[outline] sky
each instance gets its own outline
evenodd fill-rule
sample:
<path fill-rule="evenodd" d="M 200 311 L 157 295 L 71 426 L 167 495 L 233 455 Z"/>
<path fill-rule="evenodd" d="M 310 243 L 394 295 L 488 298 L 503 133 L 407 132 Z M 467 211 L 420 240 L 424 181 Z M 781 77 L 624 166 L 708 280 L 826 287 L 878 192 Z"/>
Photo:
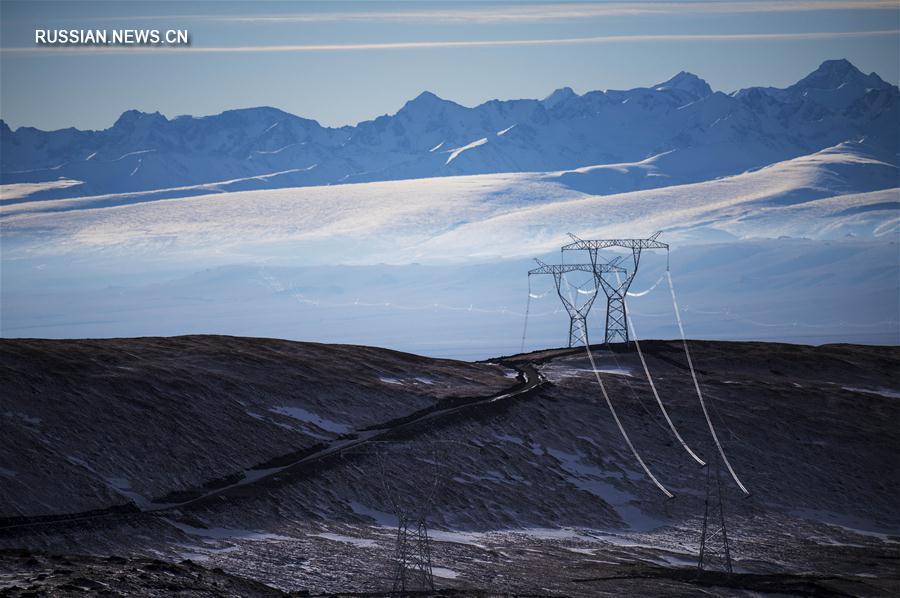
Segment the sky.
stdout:
<path fill-rule="evenodd" d="M 580 93 L 598 89 L 626 89 L 660 83 L 683 69 L 698 74 L 716 90 L 730 91 L 754 85 L 788 86 L 813 70 L 824 60 L 845 57 L 866 73 L 874 72 L 895 85 L 900 75 L 900 4 L 895 0 L 785 0 L 555 3 L 547 2 L 78 2 L 0 0 L 0 117 L 12 127 L 106 129 L 126 110 L 158 111 L 170 118 L 184 114 L 205 115 L 242 107 L 271 106 L 333 126 L 352 124 L 397 110 L 425 89 L 470 107 L 491 99 L 540 98 L 565 85 Z M 155 47 L 36 47 L 33 30 L 38 29 L 189 29 L 192 45 L 176 49 Z"/>

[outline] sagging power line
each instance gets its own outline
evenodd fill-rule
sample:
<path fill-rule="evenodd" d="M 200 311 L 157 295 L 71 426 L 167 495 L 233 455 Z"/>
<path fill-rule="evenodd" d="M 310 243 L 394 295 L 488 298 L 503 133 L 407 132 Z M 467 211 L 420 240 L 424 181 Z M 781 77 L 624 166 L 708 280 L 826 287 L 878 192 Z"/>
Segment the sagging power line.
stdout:
<path fill-rule="evenodd" d="M 749 492 L 737 475 L 726 455 L 710 416 L 686 339 L 669 267 L 669 245 L 658 240 L 659 232 L 647 238 L 584 240 L 570 234 L 573 242 L 561 247 L 561 257 L 568 251 L 588 251 L 590 266 L 595 282 L 592 295 L 580 305 L 565 276 L 567 272 L 585 271 L 587 264 L 548 265 L 538 260 L 540 268 L 529 271 L 529 307 L 532 296 L 530 278 L 534 274 L 553 274 L 558 296 L 570 317 L 568 347 L 583 344 L 595 378 L 621 436 L 647 477 L 670 499 L 674 496 L 651 471 L 625 429 L 595 362 L 589 341 L 587 316 L 594 302 L 598 288 L 602 288 L 607 298 L 604 344 L 622 341 L 627 349 L 633 342 L 650 388 L 671 433 L 693 460 L 706 468 L 706 492 L 698 564 L 701 570 L 711 567 L 711 560 L 721 560 L 726 572 L 731 573 L 732 567 L 725 515 L 724 496 L 720 478 L 720 463 L 724 464 L 735 483 L 746 496 Z M 652 292 L 664 278 L 667 282 L 686 360 L 698 401 L 716 450 L 715 470 L 688 446 L 672 420 L 660 396 L 641 347 L 626 301 L 626 296 L 639 297 Z M 637 274 L 643 250 L 666 249 L 666 272 L 651 287 L 638 293 L 630 293 L 629 289 Z M 623 258 L 604 259 L 600 252 L 612 247 L 631 250 L 631 263 L 623 265 Z M 525 332 L 521 343 L 524 349 Z M 528 312 L 526 308 L 526 332 Z"/>
<path fill-rule="evenodd" d="M 570 251 L 587 251 L 590 259 L 590 267 L 595 280 L 595 288 L 603 288 L 607 299 L 607 308 L 604 341 L 607 345 L 618 340 L 629 346 L 632 338 L 652 392 L 673 436 L 691 457 L 699 464 L 705 465 L 705 461 L 689 447 L 675 426 L 660 397 L 637 337 L 632 319 L 627 310 L 626 296 L 642 296 L 652 291 L 665 279 L 668 284 L 675 316 L 696 395 L 718 454 L 736 484 L 745 495 L 750 493 L 737 475 L 726 455 L 710 417 L 685 335 L 669 267 L 669 245 L 658 240 L 659 232 L 648 238 L 628 238 L 585 240 L 571 234 L 572 242 L 561 247 L 561 254 Z M 584 344 L 599 385 L 623 437 L 647 475 L 667 496 L 672 496 L 649 470 L 621 424 L 594 362 L 590 347 L 587 317 L 595 297 L 579 305 L 569 289 L 564 294 L 565 273 L 575 271 L 584 271 L 586 264 L 563 264 L 552 266 L 539 261 L 540 268 L 529 271 L 529 281 L 532 274 L 553 274 L 557 292 L 570 317 L 568 345 Z M 649 288 L 639 293 L 629 293 L 629 288 L 636 277 L 643 250 L 666 249 L 666 273 Z M 631 263 L 623 265 L 622 256 L 606 260 L 601 251 L 614 248 L 623 248 L 631 251 Z M 529 301 L 532 294 L 529 282 Z"/>

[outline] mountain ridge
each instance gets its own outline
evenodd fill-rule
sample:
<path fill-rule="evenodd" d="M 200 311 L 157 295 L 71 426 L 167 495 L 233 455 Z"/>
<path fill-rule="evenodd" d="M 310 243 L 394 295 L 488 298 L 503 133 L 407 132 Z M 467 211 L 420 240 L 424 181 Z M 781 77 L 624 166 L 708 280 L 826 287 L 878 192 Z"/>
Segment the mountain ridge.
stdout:
<path fill-rule="evenodd" d="M 685 71 L 653 87 L 576 93 L 570 88 L 560 88 L 543 99 L 493 100 L 469 108 L 426 91 L 405 103 L 396 113 L 339 128 L 323 127 L 317 122 L 270 107 L 243 108 L 203 117 L 179 116 L 169 119 L 158 112 L 125 111 L 110 128 L 89 132 L 71 128 L 48 132 L 29 127 L 10 128 L 0 121 L 0 183 L 43 183 L 65 178 L 82 184 L 37 191 L 30 199 L 63 198 L 210 183 L 247 178 L 246 188 L 291 187 L 474 174 L 563 170 L 595 165 L 635 162 L 675 149 L 706 166 L 686 178 L 690 182 L 738 173 L 863 137 L 897 155 L 898 137 L 888 125 L 900 118 L 900 89 L 886 83 L 876 74 L 865 75 L 847 60 L 828 61 L 798 82 L 784 89 L 752 87 L 729 94 L 713 90 L 702 78 Z M 291 171 L 274 182 L 266 176 Z"/>
<path fill-rule="evenodd" d="M 158 111 L 146 112 L 135 109 L 129 109 L 123 112 L 111 126 L 106 129 L 78 129 L 74 127 L 65 127 L 61 129 L 41 129 L 27 124 L 13 129 L 0 117 L 0 128 L 7 129 L 13 132 L 23 129 L 45 132 L 53 132 L 73 130 L 84 132 L 93 132 L 104 131 L 115 127 L 122 118 L 129 114 L 146 115 L 159 115 L 169 122 L 184 118 L 195 119 L 204 119 L 233 113 L 248 112 L 269 111 L 289 117 L 294 117 L 313 122 L 325 129 L 340 130 L 357 126 L 362 123 L 369 122 L 378 118 L 361 121 L 355 125 L 345 125 L 332 127 L 320 125 L 316 119 L 307 119 L 273 106 L 256 106 L 252 107 L 228 109 L 218 113 L 198 116 L 185 114 L 167 118 Z M 886 82 L 875 72 L 866 75 L 846 59 L 833 59 L 824 61 L 816 70 L 785 89 L 808 87 L 819 77 L 832 73 L 838 68 L 849 67 L 848 72 L 876 80 L 881 88 L 895 87 Z M 687 79 L 697 81 L 708 86 L 706 81 L 694 73 L 682 70 L 667 80 L 650 87 L 655 90 L 672 83 Z M 414 98 L 405 102 L 408 104 L 422 98 L 434 99 L 464 107 L 456 102 L 443 98 L 428 90 L 423 90 Z M 586 94 L 578 94 L 568 85 L 555 90 L 540 101 L 544 102 L 559 92 L 567 97 L 580 97 Z M 734 95 L 752 89 L 778 89 L 776 87 L 757 87 L 740 88 L 732 92 L 719 92 Z M 464 108 L 473 109 L 478 108 L 492 102 L 513 102 L 517 99 L 500 100 L 492 99 L 473 106 Z M 800 85 L 807 81 L 807 85 Z"/>

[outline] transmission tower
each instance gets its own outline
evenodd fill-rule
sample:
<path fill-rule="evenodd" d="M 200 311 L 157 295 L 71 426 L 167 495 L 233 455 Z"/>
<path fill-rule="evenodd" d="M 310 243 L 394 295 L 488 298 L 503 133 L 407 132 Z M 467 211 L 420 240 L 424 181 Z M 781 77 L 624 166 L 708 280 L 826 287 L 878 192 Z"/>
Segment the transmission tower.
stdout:
<path fill-rule="evenodd" d="M 714 465 L 715 471 L 712 471 L 713 465 L 707 464 L 706 469 L 706 490 L 698 565 L 698 571 L 711 570 L 718 562 L 729 575 L 733 572 L 727 531 L 724 500 L 723 496 L 720 471 L 720 462 L 717 454 Z"/>
<path fill-rule="evenodd" d="M 402 593 L 420 590 L 435 591 L 432 567 L 430 542 L 424 517 L 412 518 L 407 514 L 398 514 L 398 528 L 394 558 L 394 575 L 392 589 L 392 593 Z"/>
<path fill-rule="evenodd" d="M 560 299 L 565 307 L 570 319 L 568 342 L 569 347 L 589 344 L 587 321 L 587 316 L 596 297 L 596 286 L 586 299 L 579 307 L 577 297 L 567 296 L 563 291 L 563 285 L 565 274 L 572 272 L 586 272 L 592 274 L 596 280 L 596 271 L 625 273 L 624 269 L 611 264 L 565 264 L 549 265 L 535 258 L 540 267 L 528 271 L 528 275 L 551 274 L 554 278 L 555 285 Z"/>
<path fill-rule="evenodd" d="M 643 249 L 665 249 L 668 253 L 669 245 L 656 240 L 660 232 L 646 239 L 625 239 L 583 240 L 570 233 L 573 242 L 562 247 L 563 251 L 579 250 L 588 251 L 598 285 L 603 289 L 607 297 L 607 307 L 604 343 L 614 342 L 617 338 L 626 343 L 629 341 L 629 335 L 626 312 L 625 298 L 629 288 L 637 272 Z M 611 272 L 625 272 L 621 268 L 614 271 L 604 270 L 602 266 L 609 265 L 599 260 L 598 254 L 600 250 L 614 247 L 632 249 L 632 263 L 631 274 L 621 279 L 617 277 L 614 282 L 602 276 Z"/>
<path fill-rule="evenodd" d="M 397 531 L 392 566 L 392 594 L 403 595 L 408 592 L 422 591 L 431 592 L 435 591 L 430 538 L 428 534 L 427 519 L 432 508 L 441 483 L 441 476 L 438 470 L 439 463 L 445 462 L 435 453 L 431 462 L 432 466 L 429 479 L 423 480 L 414 480 L 400 476 L 389 476 L 386 470 L 383 453 L 377 453 L 381 470 L 382 484 L 386 497 L 390 503 L 398 521 Z M 394 483 L 389 484 L 388 479 L 393 479 Z M 410 468 L 404 468 L 408 474 Z"/>

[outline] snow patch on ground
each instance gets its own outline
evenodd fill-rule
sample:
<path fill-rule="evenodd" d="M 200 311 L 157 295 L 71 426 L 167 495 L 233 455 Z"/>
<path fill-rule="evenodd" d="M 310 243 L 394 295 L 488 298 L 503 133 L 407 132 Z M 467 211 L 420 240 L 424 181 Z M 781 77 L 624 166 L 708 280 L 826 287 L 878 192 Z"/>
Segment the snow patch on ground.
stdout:
<path fill-rule="evenodd" d="M 481 548 L 485 548 L 484 538 L 484 534 L 472 532 L 449 531 L 428 529 L 429 537 L 436 541 L 469 545 Z"/>
<path fill-rule="evenodd" d="M 886 388 L 870 389 L 844 386 L 843 389 L 848 391 L 869 394 L 878 395 L 889 398 L 900 398 L 900 391 Z"/>
<path fill-rule="evenodd" d="M 538 539 L 563 540 L 575 540 L 590 543 L 598 543 L 597 539 L 591 535 L 590 536 L 570 528 L 526 528 L 518 530 L 509 530 L 506 532 L 515 535 L 522 535 Z"/>
<path fill-rule="evenodd" d="M 458 577 L 459 573 L 450 569 L 442 567 L 432 567 L 432 571 L 434 576 L 447 579 L 454 579 Z"/>
<path fill-rule="evenodd" d="M 480 146 L 486 144 L 489 140 L 485 137 L 458 148 L 450 150 L 450 155 L 444 165 L 448 165 L 461 154 L 466 151 Z"/>
<path fill-rule="evenodd" d="M 20 420 L 29 425 L 36 426 L 40 425 L 42 419 L 30 416 L 20 412 L 16 412 L 8 411 L 3 413 L 3 416 L 9 418 L 16 418 Z"/>
<path fill-rule="evenodd" d="M 416 384 L 414 383 L 429 385 L 433 385 L 435 381 L 433 378 L 419 376 L 408 379 L 402 379 L 395 377 L 379 377 L 379 379 L 382 383 L 394 385 L 404 385 L 409 383 Z"/>
<path fill-rule="evenodd" d="M 267 151 L 259 150 L 255 150 L 254 153 L 264 155 L 278 154 L 287 149 L 296 145 L 296 143 L 292 143 L 275 150 Z"/>
<path fill-rule="evenodd" d="M 355 537 L 332 533 L 320 533 L 318 534 L 311 534 L 310 537 L 317 537 L 337 542 L 351 544 L 359 548 L 371 548 L 378 547 L 378 543 L 373 540 Z"/>
<path fill-rule="evenodd" d="M 338 422 L 335 422 L 299 407 L 280 406 L 270 408 L 270 411 L 284 415 L 315 426 L 326 431 L 338 434 L 343 434 L 353 429 L 349 426 Z"/>
<path fill-rule="evenodd" d="M 126 153 L 113 161 L 119 161 L 127 157 L 137 155 L 154 152 L 157 151 L 154 149 L 148 149 L 144 150 L 140 150 Z"/>
<path fill-rule="evenodd" d="M 566 378 L 577 378 L 594 375 L 594 370 L 582 368 L 552 365 L 541 367 L 541 373 L 545 375 L 550 382 L 558 382 Z M 634 372 L 628 368 L 617 367 L 599 366 L 596 371 L 601 374 L 634 377 Z"/>
<path fill-rule="evenodd" d="M 640 531 L 648 531 L 665 523 L 644 513 L 639 507 L 640 502 L 638 497 L 629 492 L 620 489 L 613 484 L 611 480 L 621 477 L 617 472 L 608 472 L 597 467 L 584 462 L 585 455 L 581 453 L 575 454 L 547 447 L 546 452 L 559 462 L 563 470 L 570 474 L 567 479 L 579 489 L 594 495 L 600 498 L 615 509 L 619 516 L 630 528 Z"/>
<path fill-rule="evenodd" d="M 201 528 L 192 526 L 167 518 L 162 519 L 174 527 L 190 535 L 221 540 L 231 540 L 233 539 L 255 541 L 269 541 L 276 540 L 280 541 L 289 540 L 295 540 L 295 538 L 271 533 L 235 528 L 214 527 L 208 528 Z"/>

